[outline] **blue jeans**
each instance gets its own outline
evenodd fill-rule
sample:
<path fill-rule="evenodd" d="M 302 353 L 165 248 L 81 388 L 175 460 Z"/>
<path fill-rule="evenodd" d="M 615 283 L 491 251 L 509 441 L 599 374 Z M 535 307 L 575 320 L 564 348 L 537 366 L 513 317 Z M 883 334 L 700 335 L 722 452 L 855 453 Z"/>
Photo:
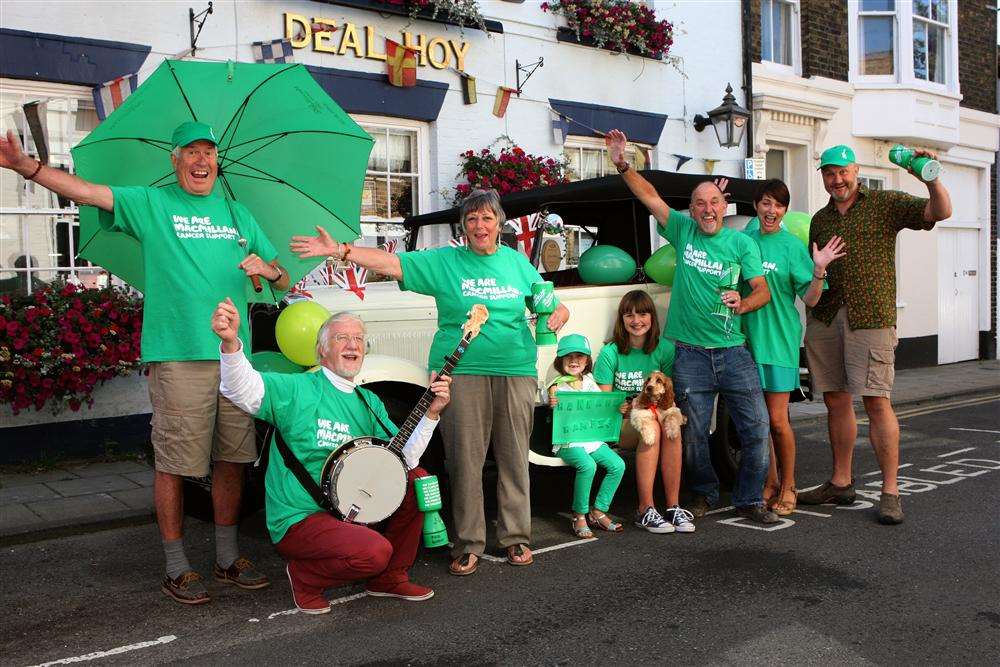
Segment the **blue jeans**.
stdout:
<path fill-rule="evenodd" d="M 719 482 L 711 461 L 709 439 L 709 431 L 715 398 L 721 395 L 735 424 L 742 446 L 740 465 L 732 498 L 735 507 L 760 505 L 769 463 L 769 420 L 757 368 L 748 349 L 743 346 L 709 349 L 677 342 L 673 378 L 677 405 L 689 420 L 683 432 L 685 470 L 689 489 L 695 494 L 704 496 L 712 506 L 718 502 Z"/>

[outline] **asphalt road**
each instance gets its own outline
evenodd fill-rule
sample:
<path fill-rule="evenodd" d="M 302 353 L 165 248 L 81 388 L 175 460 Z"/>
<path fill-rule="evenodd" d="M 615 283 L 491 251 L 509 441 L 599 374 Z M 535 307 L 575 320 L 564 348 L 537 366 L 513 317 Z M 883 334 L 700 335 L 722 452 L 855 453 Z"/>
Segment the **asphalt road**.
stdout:
<path fill-rule="evenodd" d="M 868 502 L 860 499 L 853 508 L 805 507 L 777 530 L 762 531 L 721 510 L 700 521 L 696 534 L 655 536 L 634 529 L 584 542 L 574 541 L 567 527 L 571 474 L 563 469 L 534 476 L 535 549 L 535 565 L 523 569 L 486 561 L 472 577 L 448 577 L 444 551 L 422 552 L 412 578 L 435 587 L 436 597 L 419 603 L 356 596 L 359 587 L 329 592 L 339 602 L 327 616 L 295 615 L 280 560 L 267 541 L 259 517 L 244 526 L 243 549 L 273 576 L 273 587 L 248 593 L 209 582 L 213 603 L 197 608 L 181 607 L 158 592 L 162 557 L 154 526 L 124 528 L 6 548 L 1 557 L 0 664 L 29 664 L 87 661 L 124 664 L 190 661 L 199 664 L 489 664 L 639 663 L 726 664 L 994 664 L 1000 652 L 1000 493 L 1000 400 L 971 404 L 932 412 L 914 409 L 901 413 L 905 524 L 894 527 L 878 526 Z M 798 485 L 804 489 L 825 480 L 830 462 L 822 423 L 799 429 Z M 206 574 L 212 559 L 211 526 L 191 520 L 188 527 L 189 558 Z M 861 438 L 855 462 L 858 487 L 878 496 L 879 474 L 869 444 Z M 633 488 L 623 486 L 614 513 L 628 516 Z"/>

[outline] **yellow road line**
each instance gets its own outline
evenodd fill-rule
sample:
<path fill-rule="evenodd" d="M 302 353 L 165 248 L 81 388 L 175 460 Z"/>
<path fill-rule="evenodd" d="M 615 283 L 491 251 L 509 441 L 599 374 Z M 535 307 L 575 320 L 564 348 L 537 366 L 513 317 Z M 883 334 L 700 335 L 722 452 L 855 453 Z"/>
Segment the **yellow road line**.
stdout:
<path fill-rule="evenodd" d="M 901 419 L 964 407 L 982 404 L 1000 400 L 1000 394 L 976 397 L 928 406 L 918 407 L 900 411 L 896 413 L 897 418 Z M 869 424 L 868 417 L 857 419 L 858 424 Z"/>

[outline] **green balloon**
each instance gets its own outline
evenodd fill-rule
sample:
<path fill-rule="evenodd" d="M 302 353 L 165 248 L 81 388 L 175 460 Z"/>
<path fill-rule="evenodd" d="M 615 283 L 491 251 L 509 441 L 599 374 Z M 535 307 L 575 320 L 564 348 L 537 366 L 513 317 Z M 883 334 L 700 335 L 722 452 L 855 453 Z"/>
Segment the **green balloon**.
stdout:
<path fill-rule="evenodd" d="M 578 268 L 579 274 L 586 284 L 605 285 L 625 283 L 633 277 L 636 271 L 636 263 L 633 257 L 620 248 L 609 245 L 597 245 L 584 252 L 580 257 Z"/>
<path fill-rule="evenodd" d="M 310 367 L 316 364 L 316 354 L 315 349 L 319 330 L 322 325 L 331 315 L 326 308 L 314 301 L 302 300 L 287 306 L 278 317 L 275 327 L 275 335 L 279 348 L 286 358 L 300 366 Z"/>
<path fill-rule="evenodd" d="M 300 365 L 296 364 L 279 352 L 271 351 L 261 351 L 251 355 L 250 362 L 254 369 L 261 373 L 270 372 L 291 374 L 303 372 L 304 368 Z"/>
<path fill-rule="evenodd" d="M 647 259 L 644 265 L 644 270 L 647 276 L 654 280 L 656 283 L 667 286 L 672 286 L 674 279 L 676 267 L 676 251 L 673 246 L 668 244 L 660 248 Z"/>
<path fill-rule="evenodd" d="M 811 220 L 811 216 L 807 213 L 795 211 L 788 211 L 783 218 L 782 222 L 785 228 L 808 247 L 809 243 L 809 232 Z"/>

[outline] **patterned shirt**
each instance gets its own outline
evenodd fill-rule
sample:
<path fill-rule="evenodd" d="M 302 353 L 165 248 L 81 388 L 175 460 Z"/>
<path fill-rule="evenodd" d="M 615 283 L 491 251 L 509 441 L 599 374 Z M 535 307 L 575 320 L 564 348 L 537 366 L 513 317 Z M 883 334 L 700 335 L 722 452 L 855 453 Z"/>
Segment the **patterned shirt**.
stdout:
<path fill-rule="evenodd" d="M 812 315 L 829 326 L 838 310 L 846 304 L 849 325 L 854 329 L 888 328 L 896 325 L 896 296 L 895 237 L 901 229 L 930 230 L 936 223 L 924 221 L 924 210 L 928 200 L 897 191 L 872 191 L 859 184 L 857 199 L 844 215 L 840 214 L 832 197 L 826 206 L 813 215 L 810 228 L 810 244 L 815 243 L 822 249 L 834 234 L 841 236 L 846 244 L 846 256 L 831 263 L 828 268 L 828 288 L 812 311 Z"/>

